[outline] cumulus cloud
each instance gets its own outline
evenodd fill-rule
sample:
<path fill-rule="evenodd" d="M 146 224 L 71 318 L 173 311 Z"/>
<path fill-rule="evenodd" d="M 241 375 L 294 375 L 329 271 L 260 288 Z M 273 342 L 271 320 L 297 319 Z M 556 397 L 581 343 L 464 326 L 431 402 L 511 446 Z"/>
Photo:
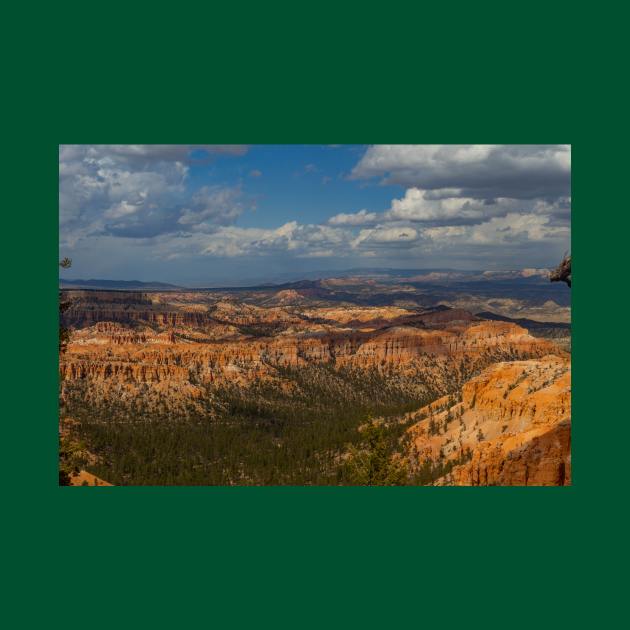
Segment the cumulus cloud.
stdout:
<path fill-rule="evenodd" d="M 332 225 L 338 225 L 355 226 L 364 225 L 376 222 L 378 218 L 378 214 L 374 212 L 369 212 L 364 209 L 356 213 L 341 213 L 329 218 L 328 223 Z"/>
<path fill-rule="evenodd" d="M 61 245 L 73 246 L 80 240 L 92 236 L 105 235 L 133 238 L 150 238 L 163 234 L 196 229 L 205 231 L 233 222 L 243 210 L 240 188 L 204 188 L 192 193 L 188 190 L 189 163 L 197 159 L 194 153 L 239 155 L 247 148 L 233 145 L 63 145 L 60 147 L 59 178 L 59 212 Z"/>
<path fill-rule="evenodd" d="M 329 219 L 329 224 L 362 227 L 353 242 L 354 247 L 367 251 L 372 247 L 405 249 L 411 251 L 455 251 L 459 254 L 485 249 L 486 253 L 508 247 L 513 250 L 538 243 L 564 243 L 568 249 L 570 238 L 571 201 L 570 183 L 571 150 L 569 145 L 376 145 L 368 148 L 351 173 L 351 180 L 377 178 L 381 183 L 406 187 L 402 195 L 392 199 L 389 208 L 381 212 L 362 211 L 355 213 L 341 214 Z M 414 236 L 410 239 L 396 239 L 395 234 L 403 228 L 412 229 Z"/>
<path fill-rule="evenodd" d="M 202 239 L 203 246 L 199 248 L 199 253 L 208 256 L 222 256 L 267 255 L 289 253 L 298 257 L 321 257 L 337 255 L 347 246 L 352 236 L 350 232 L 337 228 L 315 224 L 300 224 L 296 221 L 290 221 L 274 229 L 228 227 L 222 228 Z"/>
<path fill-rule="evenodd" d="M 315 258 L 375 258 L 405 262 L 428 255 L 441 260 L 505 259 L 549 247 L 560 252 L 570 246 L 570 147 L 563 145 L 488 145 L 374 146 L 367 149 L 352 171 L 351 179 L 374 179 L 403 187 L 380 207 L 336 214 L 323 223 L 303 223 L 296 219 L 273 227 L 240 227 L 237 221 L 253 204 L 243 189 L 249 180 L 236 184 L 195 186 L 190 166 L 215 158 L 242 155 L 249 149 L 242 145 L 69 145 L 60 147 L 59 177 L 60 245 L 105 251 L 104 240 L 124 258 L 136 247 L 145 259 L 157 261 L 240 257 Z M 318 167 L 309 163 L 302 172 L 317 173 Z M 241 171 L 260 178 L 261 171 Z M 300 199 L 296 198 L 296 212 L 299 217 Z"/>
<path fill-rule="evenodd" d="M 248 145 L 162 145 L 158 144 L 144 145 L 60 145 L 60 161 L 67 161 L 80 156 L 86 155 L 93 159 L 111 158 L 130 163 L 143 163 L 169 161 L 176 161 L 185 162 L 208 159 L 213 156 L 222 155 L 240 156 L 245 154 L 248 149 Z"/>
<path fill-rule="evenodd" d="M 355 179 L 381 178 L 384 183 L 402 185 L 406 187 L 440 191 L 449 188 L 458 189 L 461 196 L 479 199 L 493 199 L 499 197 L 523 199 L 543 198 L 552 199 L 570 195 L 571 145 L 374 145 L 369 148 L 350 174 Z"/>
<path fill-rule="evenodd" d="M 475 245 L 493 246 L 528 243 L 536 243 L 569 238 L 569 228 L 565 226 L 554 226 L 550 224 L 550 218 L 542 215 L 512 213 L 502 217 L 494 217 L 484 223 L 473 225 L 442 226 L 428 228 L 423 232 L 424 237 L 439 247 L 448 247 L 454 245 Z"/>
<path fill-rule="evenodd" d="M 162 254 L 171 256 L 195 255 L 229 257 L 248 256 L 264 256 L 290 254 L 298 258 L 343 257 L 361 255 L 372 256 L 374 247 L 384 254 L 391 247 L 393 254 L 402 245 L 408 247 L 419 238 L 419 232 L 411 227 L 400 227 L 390 228 L 382 226 L 361 230 L 357 233 L 351 229 L 318 224 L 301 224 L 296 221 L 290 221 L 274 229 L 252 228 L 243 228 L 235 226 L 222 227 L 209 234 L 196 233 L 185 239 L 164 239 L 162 245 Z"/>
<path fill-rule="evenodd" d="M 418 239 L 419 234 L 417 230 L 411 227 L 389 227 L 377 226 L 376 228 L 370 229 L 362 229 L 357 236 L 352 242 L 352 247 L 356 249 L 361 246 L 369 245 L 380 246 L 405 245 L 412 243 Z"/>
<path fill-rule="evenodd" d="M 178 220 L 178 224 L 190 230 L 211 231 L 219 225 L 228 225 L 234 222 L 242 212 L 244 208 L 241 202 L 242 193 L 240 187 L 211 187 L 205 186 L 192 195 L 190 205 L 181 210 L 181 215 Z"/>
<path fill-rule="evenodd" d="M 436 221 L 463 221 L 471 219 L 482 219 L 488 212 L 483 201 L 462 197 L 445 197 L 437 199 L 427 198 L 426 191 L 416 188 L 407 189 L 403 199 L 394 199 L 390 209 L 384 215 L 385 220 L 401 220 L 425 222 Z"/>
<path fill-rule="evenodd" d="M 530 200 L 499 198 L 487 200 L 458 196 L 452 188 L 438 197 L 430 191 L 410 187 L 401 198 L 393 199 L 389 209 L 382 213 L 370 212 L 365 209 L 355 213 L 342 213 L 331 217 L 327 222 L 332 225 L 365 226 L 381 223 L 403 222 L 424 224 L 428 227 L 435 225 L 460 225 L 482 223 L 494 217 L 505 216 L 511 213 L 538 214 L 553 216 L 556 222 L 562 223 L 570 221 L 570 199 L 560 198 L 552 202 L 538 199 Z"/>

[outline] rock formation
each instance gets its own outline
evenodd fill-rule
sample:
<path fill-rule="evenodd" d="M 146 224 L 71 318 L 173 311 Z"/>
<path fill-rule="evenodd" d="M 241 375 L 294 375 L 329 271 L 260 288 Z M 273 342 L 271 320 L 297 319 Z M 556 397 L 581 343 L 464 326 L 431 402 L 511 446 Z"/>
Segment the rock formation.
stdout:
<path fill-rule="evenodd" d="M 439 485 L 569 485 L 571 476 L 570 430 L 571 424 L 571 381 L 570 362 L 567 356 L 548 355 L 537 359 L 496 363 L 487 368 L 478 376 L 465 383 L 461 390 L 461 402 L 456 402 L 451 396 L 440 399 L 415 413 L 420 420 L 409 429 L 409 456 L 416 465 L 429 461 L 440 463 L 467 461 L 454 466 L 446 475 L 435 482 Z"/>
<path fill-rule="evenodd" d="M 65 298 L 72 302 L 63 319 L 73 332 L 59 366 L 62 401 L 73 400 L 106 416 L 111 405 L 124 406 L 132 422 L 134 410 L 148 410 L 161 419 L 174 419 L 194 414 L 212 417 L 212 404 L 218 388 L 261 386 L 267 382 L 289 390 L 292 385 L 286 371 L 321 366 L 334 371 L 377 372 L 425 400 L 446 394 L 402 420 L 414 423 L 406 433 L 404 457 L 411 471 L 428 466 L 441 473 L 431 480 L 438 485 L 566 485 L 570 483 L 570 356 L 550 340 L 532 336 L 526 329 L 510 321 L 485 320 L 465 310 L 444 307 L 406 308 L 398 306 L 300 305 L 305 294 L 313 288 L 277 291 L 265 307 L 266 295 L 256 301 L 210 292 L 141 293 L 120 291 L 65 291 Z"/>

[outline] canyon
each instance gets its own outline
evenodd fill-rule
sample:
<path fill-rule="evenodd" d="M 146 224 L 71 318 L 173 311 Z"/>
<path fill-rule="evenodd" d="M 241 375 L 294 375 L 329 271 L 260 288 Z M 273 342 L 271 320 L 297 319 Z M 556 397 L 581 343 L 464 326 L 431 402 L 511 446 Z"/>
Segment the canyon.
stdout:
<path fill-rule="evenodd" d="M 502 314 L 496 318 L 440 303 L 410 303 L 395 286 L 387 300 L 376 282 L 352 293 L 354 280 L 327 281 L 240 290 L 125 291 L 69 289 L 62 292 L 68 305 L 61 322 L 70 330 L 70 339 L 59 365 L 62 408 L 95 453 L 94 465 L 85 473 L 115 483 L 205 483 L 242 484 L 293 483 L 344 484 L 348 443 L 361 444 L 361 428 L 366 421 L 380 423 L 387 432 L 391 460 L 403 463 L 411 482 L 433 485 L 570 485 L 570 354 L 545 329 L 531 331 Z M 122 444 L 124 434 L 131 443 L 148 434 L 182 436 L 190 462 L 151 450 L 156 463 L 140 461 L 138 453 Z M 232 446 L 229 453 L 214 451 L 222 441 Z M 307 442 L 318 426 L 321 434 Z"/>

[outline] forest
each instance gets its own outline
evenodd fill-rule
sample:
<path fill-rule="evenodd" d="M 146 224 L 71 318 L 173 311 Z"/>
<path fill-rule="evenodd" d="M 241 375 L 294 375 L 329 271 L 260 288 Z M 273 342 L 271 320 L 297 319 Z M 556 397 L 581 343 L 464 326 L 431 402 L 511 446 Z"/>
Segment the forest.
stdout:
<path fill-rule="evenodd" d="M 96 457 L 87 467 L 90 472 L 117 485 L 344 485 L 363 484 L 352 455 L 369 451 L 370 443 L 364 428 L 374 423 L 378 453 L 381 459 L 373 458 L 373 466 L 389 469 L 393 455 L 399 448 L 400 438 L 411 423 L 401 420 L 402 415 L 426 404 L 440 395 L 429 387 L 411 388 L 374 370 L 336 370 L 326 364 L 294 370 L 281 369 L 284 387 L 276 383 L 258 383 L 246 388 L 230 386 L 213 389 L 205 400 L 206 413 L 192 410 L 186 415 L 174 416 L 137 407 L 130 416 L 128 407 L 117 401 L 96 407 L 87 402 L 80 384 L 68 393 L 67 413 L 77 420 L 76 432 Z M 391 481 L 397 485 L 417 484 L 419 479 L 398 475 Z M 425 470 L 422 475 L 426 483 L 432 475 Z M 292 383 L 288 392 L 286 382 Z"/>

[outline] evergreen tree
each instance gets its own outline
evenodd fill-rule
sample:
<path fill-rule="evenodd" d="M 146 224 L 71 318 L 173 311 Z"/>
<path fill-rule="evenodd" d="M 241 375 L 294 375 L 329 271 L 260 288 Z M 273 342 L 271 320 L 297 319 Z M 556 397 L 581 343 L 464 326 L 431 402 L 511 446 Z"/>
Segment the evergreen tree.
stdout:
<path fill-rule="evenodd" d="M 387 442 L 383 425 L 371 422 L 363 431 L 364 443 L 361 448 L 351 447 L 350 451 L 349 476 L 351 481 L 357 485 L 379 486 L 404 485 L 407 481 L 407 474 L 401 462 L 393 460 Z"/>

